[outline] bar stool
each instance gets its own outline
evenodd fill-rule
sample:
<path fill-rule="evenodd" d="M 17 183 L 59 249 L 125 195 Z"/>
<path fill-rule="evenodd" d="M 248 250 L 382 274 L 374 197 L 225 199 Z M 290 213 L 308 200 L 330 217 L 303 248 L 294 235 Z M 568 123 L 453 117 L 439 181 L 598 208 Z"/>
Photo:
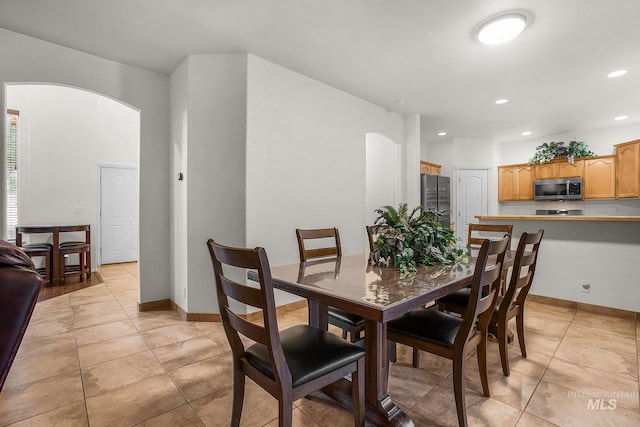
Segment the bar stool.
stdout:
<path fill-rule="evenodd" d="M 31 244 L 27 244 L 20 247 L 30 258 L 39 257 L 44 257 L 45 259 L 44 267 L 35 270 L 43 277 L 44 281 L 48 283 L 51 281 L 52 263 L 52 251 L 53 245 L 49 243 L 35 243 Z"/>
<path fill-rule="evenodd" d="M 58 248 L 59 252 L 59 270 L 63 277 L 70 274 L 80 274 L 80 281 L 84 281 L 85 274 L 87 279 L 89 279 L 91 275 L 91 244 L 83 241 L 69 241 L 60 243 Z M 65 255 L 77 254 L 79 258 L 79 265 L 65 265 Z"/>

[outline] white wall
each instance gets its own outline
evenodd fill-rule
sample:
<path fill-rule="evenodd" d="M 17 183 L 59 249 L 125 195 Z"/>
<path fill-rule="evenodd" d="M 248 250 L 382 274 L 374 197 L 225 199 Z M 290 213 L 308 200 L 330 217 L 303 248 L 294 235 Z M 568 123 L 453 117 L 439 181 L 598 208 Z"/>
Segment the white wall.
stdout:
<path fill-rule="evenodd" d="M 582 141 L 586 143 L 592 151 L 599 155 L 606 155 L 615 154 L 613 145 L 632 140 L 640 139 L 640 124 L 631 124 L 629 125 L 620 125 L 607 128 L 584 130 L 572 132 L 540 138 L 534 138 L 526 140 L 496 143 L 496 150 L 497 156 L 496 161 L 496 165 L 516 164 L 525 163 L 535 154 L 535 148 L 545 142 L 558 141 L 564 141 L 566 145 L 572 140 Z"/>
<path fill-rule="evenodd" d="M 187 224 L 188 198 L 187 186 L 190 176 L 187 163 L 189 127 L 189 79 L 188 75 L 189 67 L 189 58 L 187 58 L 175 69 L 170 78 L 171 128 L 171 168 L 172 178 L 170 182 L 171 220 L 171 238 L 170 243 L 171 269 L 171 286 L 170 297 L 173 302 L 187 311 L 187 294 L 185 290 L 188 284 L 188 228 Z M 183 181 L 178 180 L 178 173 L 183 173 Z"/>
<path fill-rule="evenodd" d="M 379 133 L 367 133 L 366 138 L 366 196 L 365 219 L 365 224 L 373 224 L 378 216 L 374 211 L 385 205 L 397 206 L 400 200 L 401 160 L 400 156 L 401 147 L 398 143 Z"/>
<path fill-rule="evenodd" d="M 383 133 L 395 141 L 404 141 L 404 118 L 396 114 L 339 90 L 277 65 L 249 55 L 247 131 L 247 219 L 247 246 L 261 245 L 266 248 L 272 265 L 297 262 L 299 257 L 295 235 L 295 228 L 339 227 L 344 254 L 360 253 L 365 250 L 365 204 L 366 156 L 365 137 L 368 132 Z"/>
<path fill-rule="evenodd" d="M 0 55 L 3 59 L 0 63 L 0 108 L 5 109 L 5 83 L 44 83 L 65 85 L 90 90 L 122 101 L 140 111 L 140 264 L 140 302 L 147 302 L 169 298 L 169 138 L 169 80 L 167 76 L 108 60 L 22 35 L 0 28 Z M 5 128 L 1 126 L 0 140 L 4 140 Z M 4 207 L 0 212 L 1 218 L 4 222 Z M 4 186 L 2 186 L 2 201 L 4 205 Z"/>
<path fill-rule="evenodd" d="M 40 85 L 8 85 L 7 90 L 7 108 L 18 110 L 20 114 L 20 224 L 27 225 L 52 224 L 92 224 L 92 236 L 93 268 L 97 267 L 101 239 L 99 216 L 99 163 L 137 166 L 139 147 L 139 111 L 111 99 L 94 93 L 62 86 Z"/>

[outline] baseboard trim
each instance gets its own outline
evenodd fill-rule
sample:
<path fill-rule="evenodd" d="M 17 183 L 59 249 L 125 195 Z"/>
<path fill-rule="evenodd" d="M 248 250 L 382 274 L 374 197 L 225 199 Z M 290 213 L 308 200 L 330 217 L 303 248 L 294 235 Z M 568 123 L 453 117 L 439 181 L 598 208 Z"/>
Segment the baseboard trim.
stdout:
<path fill-rule="evenodd" d="M 222 321 L 219 313 L 188 313 L 178 305 L 170 299 L 161 300 L 138 304 L 138 312 L 159 311 L 173 311 L 179 314 L 183 321 L 216 322 Z M 277 315 L 281 315 L 291 311 L 307 307 L 307 300 L 303 300 L 276 307 Z M 258 311 L 253 313 L 242 314 L 239 316 L 250 321 L 256 321 L 262 319 L 262 312 Z"/>
<path fill-rule="evenodd" d="M 173 302 L 169 299 L 164 299 L 162 300 L 154 301 L 143 303 L 138 303 L 138 312 L 157 311 L 174 311 L 172 306 Z"/>
<path fill-rule="evenodd" d="M 551 297 L 529 294 L 527 299 L 530 301 L 566 308 L 570 308 L 582 311 L 610 316 L 619 317 L 632 320 L 640 320 L 640 314 L 633 311 L 589 304 L 555 298 Z"/>

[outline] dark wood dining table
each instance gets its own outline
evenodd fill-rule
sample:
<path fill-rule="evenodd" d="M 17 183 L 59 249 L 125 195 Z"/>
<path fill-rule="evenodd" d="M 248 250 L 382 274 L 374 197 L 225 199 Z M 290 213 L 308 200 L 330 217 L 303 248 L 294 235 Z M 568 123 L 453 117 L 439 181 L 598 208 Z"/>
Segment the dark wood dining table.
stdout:
<path fill-rule="evenodd" d="M 420 266 L 415 274 L 402 276 L 398 269 L 379 267 L 369 263 L 369 253 L 342 257 L 326 261 L 315 261 L 272 267 L 271 272 L 275 288 L 306 298 L 309 310 L 309 324 L 326 330 L 328 326 L 328 305 L 362 316 L 365 320 L 364 346 L 366 350 L 365 363 L 365 382 L 366 418 L 375 425 L 410 426 L 414 423 L 393 401 L 388 394 L 387 330 L 385 323 L 472 283 L 474 263 L 452 265 Z M 342 384 L 322 390 L 345 406 L 350 405 L 350 386 L 345 379 Z M 255 272 L 249 272 L 248 277 L 253 280 L 257 279 Z"/>

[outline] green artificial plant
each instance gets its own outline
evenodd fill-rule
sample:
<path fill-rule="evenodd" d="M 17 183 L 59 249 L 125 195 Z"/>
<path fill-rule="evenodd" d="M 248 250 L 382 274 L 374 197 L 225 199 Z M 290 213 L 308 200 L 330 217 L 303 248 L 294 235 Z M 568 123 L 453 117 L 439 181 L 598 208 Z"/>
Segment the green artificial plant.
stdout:
<path fill-rule="evenodd" d="M 417 264 L 432 265 L 436 263 L 455 264 L 469 257 L 469 252 L 459 248 L 456 244 L 459 240 L 454 236 L 454 231 L 450 228 L 442 226 L 438 219 L 442 212 L 432 211 L 425 211 L 419 206 L 413 209 L 410 213 L 407 204 L 400 204 L 397 210 L 391 206 L 384 206 L 374 211 L 379 215 L 374 224 L 374 231 L 377 236 L 373 244 L 374 252 L 371 257 L 375 263 L 382 266 L 391 266 L 399 268 L 402 275 L 417 271 Z"/>
<path fill-rule="evenodd" d="M 592 158 L 596 156 L 595 152 L 590 151 L 587 145 L 581 141 L 570 141 L 569 145 L 565 146 L 563 141 L 557 142 L 551 141 L 553 142 L 545 143 L 536 147 L 536 151 L 533 157 L 530 158 L 528 164 L 543 163 L 548 162 L 557 158 L 566 157 L 570 163 L 574 163 L 575 159 L 588 157 Z"/>

